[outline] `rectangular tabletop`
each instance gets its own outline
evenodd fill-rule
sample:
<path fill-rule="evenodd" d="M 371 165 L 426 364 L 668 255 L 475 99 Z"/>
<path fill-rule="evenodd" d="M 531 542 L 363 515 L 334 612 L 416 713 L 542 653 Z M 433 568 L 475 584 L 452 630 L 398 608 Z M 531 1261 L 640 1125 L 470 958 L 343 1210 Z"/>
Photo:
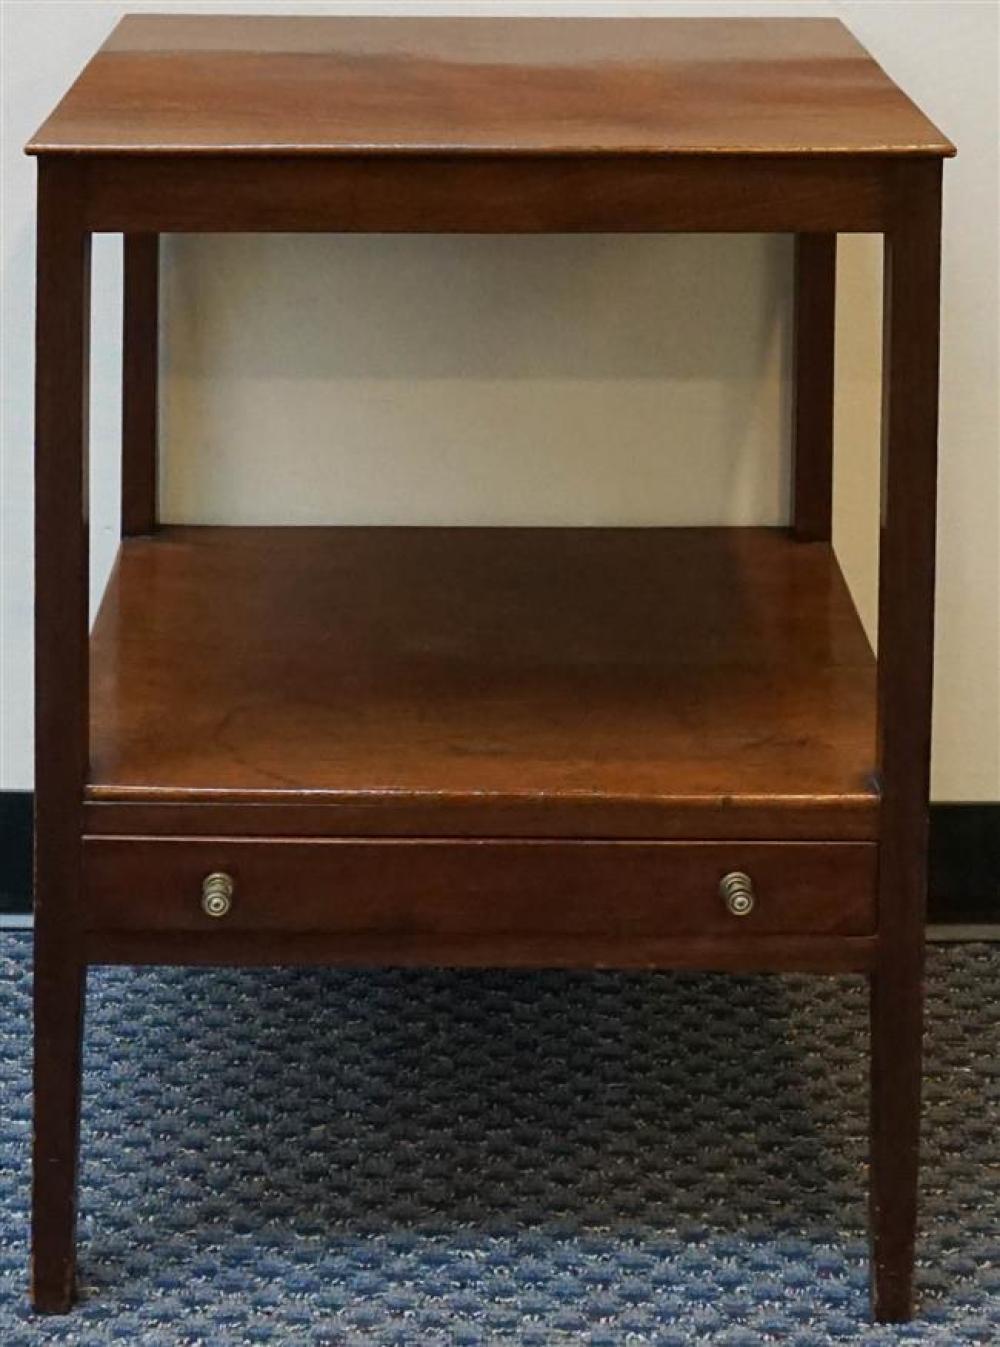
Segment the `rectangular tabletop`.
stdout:
<path fill-rule="evenodd" d="M 142 15 L 125 17 L 27 147 L 30 153 L 364 155 L 444 154 L 857 155 L 951 155 L 954 149 L 838 21 L 803 19 L 478 19 Z"/>

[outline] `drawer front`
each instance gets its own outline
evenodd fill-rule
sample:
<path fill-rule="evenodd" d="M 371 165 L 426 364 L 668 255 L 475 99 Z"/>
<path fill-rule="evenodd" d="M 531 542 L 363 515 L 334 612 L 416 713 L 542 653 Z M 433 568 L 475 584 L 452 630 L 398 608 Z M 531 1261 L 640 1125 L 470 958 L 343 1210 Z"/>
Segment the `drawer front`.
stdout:
<path fill-rule="evenodd" d="M 875 930 L 876 845 L 868 843 L 715 843 L 540 841 L 184 839 L 93 837 L 84 843 L 84 887 L 87 929 L 97 931 L 381 932 L 404 936 L 606 935 L 617 940 L 672 935 L 864 935 Z M 749 877 L 752 900 L 747 913 L 747 886 L 740 880 L 730 881 L 728 906 L 721 881 L 734 873 Z"/>

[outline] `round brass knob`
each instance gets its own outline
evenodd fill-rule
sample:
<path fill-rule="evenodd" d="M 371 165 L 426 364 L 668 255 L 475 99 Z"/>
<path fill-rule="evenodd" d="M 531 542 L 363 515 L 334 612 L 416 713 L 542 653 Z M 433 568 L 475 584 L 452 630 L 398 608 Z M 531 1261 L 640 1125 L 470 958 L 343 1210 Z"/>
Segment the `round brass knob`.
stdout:
<path fill-rule="evenodd" d="M 234 890 L 234 882 L 231 876 L 223 872 L 213 872 L 205 877 L 202 884 L 201 905 L 203 911 L 208 917 L 221 918 L 227 915 L 231 909 Z"/>
<path fill-rule="evenodd" d="M 735 871 L 725 875 L 720 882 L 719 893 L 728 912 L 734 917 L 747 917 L 752 911 L 755 904 L 755 896 L 752 882 L 749 876 L 743 872 Z"/>

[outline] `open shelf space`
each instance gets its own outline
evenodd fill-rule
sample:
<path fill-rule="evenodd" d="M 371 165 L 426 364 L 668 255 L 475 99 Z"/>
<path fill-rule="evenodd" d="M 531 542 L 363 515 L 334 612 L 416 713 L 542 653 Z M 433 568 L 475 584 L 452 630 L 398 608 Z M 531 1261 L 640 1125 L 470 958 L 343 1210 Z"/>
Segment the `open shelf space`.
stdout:
<path fill-rule="evenodd" d="M 681 838 L 862 839 L 876 836 L 874 660 L 831 549 L 826 543 L 800 544 L 780 529 L 561 529 L 164 527 L 151 537 L 125 539 L 92 635 L 92 737 L 86 825 L 89 832 L 193 833 Z"/>

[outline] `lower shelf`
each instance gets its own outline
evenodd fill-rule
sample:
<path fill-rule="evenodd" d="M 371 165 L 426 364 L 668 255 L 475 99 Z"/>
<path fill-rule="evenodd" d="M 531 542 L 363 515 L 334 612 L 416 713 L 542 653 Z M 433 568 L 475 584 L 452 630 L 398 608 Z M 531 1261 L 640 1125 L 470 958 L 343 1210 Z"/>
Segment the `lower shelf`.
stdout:
<path fill-rule="evenodd" d="M 874 661 L 829 545 L 797 543 L 778 529 L 585 529 L 171 528 L 124 543 L 93 633 L 91 778 L 84 813 L 89 834 L 712 839 L 865 841 L 877 836 Z"/>

